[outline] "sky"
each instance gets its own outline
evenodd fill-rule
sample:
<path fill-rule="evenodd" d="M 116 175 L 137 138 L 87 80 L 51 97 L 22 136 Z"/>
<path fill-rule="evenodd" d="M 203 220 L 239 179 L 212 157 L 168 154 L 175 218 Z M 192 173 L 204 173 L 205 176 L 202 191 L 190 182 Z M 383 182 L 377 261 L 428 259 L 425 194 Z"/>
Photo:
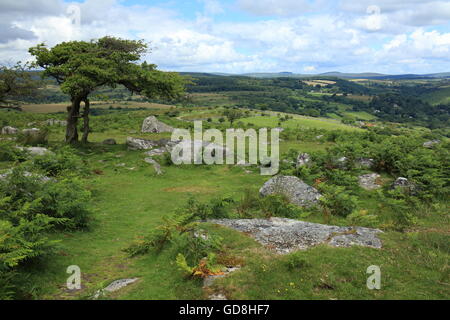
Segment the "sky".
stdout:
<path fill-rule="evenodd" d="M 83 0 L 75 1 L 53 0 L 0 0 L 0 63 L 10 63 L 18 61 L 29 61 L 28 48 L 42 42 L 51 47 L 64 41 L 96 39 L 107 35 L 130 39 L 142 39 L 149 43 L 151 50 L 142 60 L 157 64 L 163 70 L 193 72 L 249 73 L 254 72 L 287 72 L 313 74 L 333 71 L 346 72 L 375 72 L 389 74 L 450 72 L 450 0 L 231 0 Z"/>

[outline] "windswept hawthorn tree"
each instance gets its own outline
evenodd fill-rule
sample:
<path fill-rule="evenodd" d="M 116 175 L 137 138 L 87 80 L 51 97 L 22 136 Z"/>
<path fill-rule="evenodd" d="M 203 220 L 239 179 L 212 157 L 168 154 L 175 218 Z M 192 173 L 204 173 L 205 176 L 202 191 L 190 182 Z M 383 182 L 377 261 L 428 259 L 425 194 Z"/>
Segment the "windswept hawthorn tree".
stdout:
<path fill-rule="evenodd" d="M 28 50 L 36 58 L 35 65 L 44 69 L 43 77 L 53 77 L 60 85 L 62 91 L 71 97 L 71 105 L 68 109 L 66 136 L 66 143 L 74 143 L 78 141 L 78 132 L 77 127 L 79 118 L 83 118 L 83 129 L 82 142 L 86 143 L 89 135 L 89 95 L 95 90 L 104 86 L 114 87 L 118 85 L 122 85 L 132 92 L 151 98 L 177 99 L 184 94 L 185 81 L 178 73 L 163 72 L 156 69 L 156 65 L 144 63 L 138 64 L 142 56 L 147 50 L 147 45 L 141 40 L 126 40 L 107 36 L 90 42 L 82 41 L 63 42 L 49 49 L 42 43 Z M 84 103 L 83 114 L 80 114 L 81 103 Z"/>

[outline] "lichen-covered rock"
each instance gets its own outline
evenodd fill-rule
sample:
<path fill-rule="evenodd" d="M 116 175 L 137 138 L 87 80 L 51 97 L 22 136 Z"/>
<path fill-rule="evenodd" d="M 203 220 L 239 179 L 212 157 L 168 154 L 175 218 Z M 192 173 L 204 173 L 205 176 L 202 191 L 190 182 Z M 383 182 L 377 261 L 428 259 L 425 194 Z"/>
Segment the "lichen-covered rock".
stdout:
<path fill-rule="evenodd" d="M 7 135 L 11 135 L 16 134 L 18 133 L 18 129 L 10 126 L 6 126 L 2 128 L 1 133 Z"/>
<path fill-rule="evenodd" d="M 374 166 L 374 160 L 369 158 L 358 158 L 356 162 L 356 167 L 359 168 L 364 168 L 368 169 Z"/>
<path fill-rule="evenodd" d="M 407 178 L 402 177 L 399 177 L 392 183 L 391 188 L 391 189 L 400 188 L 407 189 L 405 190 L 411 191 L 415 191 L 416 188 L 415 187 L 414 183 L 410 182 Z"/>
<path fill-rule="evenodd" d="M 171 132 L 175 129 L 174 128 L 160 121 L 154 116 L 149 116 L 143 121 L 142 128 L 142 132 L 145 133 L 156 133 L 167 132 Z"/>
<path fill-rule="evenodd" d="M 33 173 L 26 171 L 24 171 L 23 174 L 24 177 L 31 177 L 39 180 L 39 181 L 43 183 L 50 182 L 54 182 L 58 181 L 54 178 L 49 177 L 42 175 Z M 2 174 L 0 174 L 0 180 L 4 180 L 9 178 L 8 177 L 12 174 L 12 170 L 8 170 L 8 171 Z"/>
<path fill-rule="evenodd" d="M 224 219 L 210 220 L 208 221 L 243 232 L 250 235 L 257 241 L 263 245 L 273 249 L 278 253 L 283 254 L 289 253 L 296 250 L 304 250 L 323 243 L 337 247 L 349 247 L 355 245 L 377 248 L 382 248 L 382 242 L 377 236 L 382 230 L 359 227 L 344 227 L 319 224 L 284 218 L 279 218 L 275 217 L 268 219 Z"/>
<path fill-rule="evenodd" d="M 149 157 L 158 156 L 162 155 L 167 152 L 166 148 L 162 147 L 164 148 L 156 148 L 144 153 L 145 155 Z"/>
<path fill-rule="evenodd" d="M 36 128 L 26 128 L 28 129 L 23 129 L 22 132 L 24 135 L 32 135 L 30 136 L 36 135 L 40 133 L 40 129 Z"/>
<path fill-rule="evenodd" d="M 154 141 L 150 140 L 143 139 L 137 138 L 127 137 L 126 143 L 128 147 L 128 149 L 133 150 L 148 150 L 158 146 L 158 143 Z"/>
<path fill-rule="evenodd" d="M 40 156 L 49 154 L 53 154 L 53 152 L 43 147 L 24 147 L 16 146 L 16 148 L 29 154 L 29 155 L 36 156 Z"/>
<path fill-rule="evenodd" d="M 259 191 L 262 196 L 266 196 L 272 194 L 281 194 L 286 196 L 289 200 L 291 202 L 299 206 L 307 207 L 316 204 L 321 195 L 316 189 L 308 185 L 298 178 L 294 176 L 284 176 L 280 175 L 274 177 L 267 181 Z"/>
<path fill-rule="evenodd" d="M 371 174 L 367 174 L 359 176 L 359 185 L 363 188 L 367 190 L 372 190 L 380 188 L 381 186 L 378 181 L 380 177 L 380 175 L 375 173 L 369 173 Z"/>
<path fill-rule="evenodd" d="M 305 166 L 309 164 L 311 159 L 310 160 L 310 155 L 307 153 L 300 153 L 297 158 L 296 163 L 296 167 L 298 168 L 302 166 Z"/>
<path fill-rule="evenodd" d="M 93 299 L 97 299 L 102 296 L 106 294 L 104 293 L 109 293 L 117 291 L 137 281 L 139 279 L 137 278 L 131 278 L 129 279 L 122 279 L 114 281 L 105 288 L 101 290 L 98 290 L 93 297 Z"/>
<path fill-rule="evenodd" d="M 439 144 L 441 141 L 437 139 L 429 141 L 428 141 L 424 143 L 423 142 L 423 147 L 430 148 L 434 146 L 435 145 Z"/>

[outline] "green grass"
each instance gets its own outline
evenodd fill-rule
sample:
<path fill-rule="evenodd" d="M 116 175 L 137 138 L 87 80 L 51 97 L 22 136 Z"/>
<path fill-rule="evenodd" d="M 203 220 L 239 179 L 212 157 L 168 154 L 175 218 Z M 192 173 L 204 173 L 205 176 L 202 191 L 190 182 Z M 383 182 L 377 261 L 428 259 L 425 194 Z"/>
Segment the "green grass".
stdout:
<path fill-rule="evenodd" d="M 246 189 L 258 190 L 269 177 L 260 176 L 258 170 L 231 166 L 163 166 L 164 175 L 158 177 L 151 166 L 143 161 L 143 151 L 128 151 L 124 143 L 126 136 L 139 136 L 156 139 L 170 134 L 139 134 L 140 123 L 149 112 L 133 112 L 119 114 L 119 127 L 113 127 L 116 113 L 110 116 L 93 117 L 92 123 L 94 130 L 90 137 L 91 144 L 76 151 L 85 159 L 92 173 L 86 183 L 93 196 L 91 206 L 95 217 L 89 230 L 51 236 L 61 240 L 61 247 L 53 258 L 25 269 L 30 275 L 28 280 L 35 288 L 35 297 L 43 299 L 86 299 L 99 289 L 120 278 L 138 277 L 140 281 L 109 296 L 114 299 L 205 299 L 210 292 L 223 292 L 231 299 L 449 299 L 449 249 L 448 218 L 445 214 L 438 216 L 433 212 L 418 212 L 420 223 L 407 233 L 388 231 L 382 235 L 383 246 L 381 250 L 360 247 L 344 248 L 332 248 L 324 245 L 286 256 L 280 256 L 261 246 L 247 235 L 207 223 L 203 227 L 223 238 L 227 254 L 234 256 L 243 265 L 242 269 L 218 281 L 208 290 L 203 290 L 201 281 L 185 278 L 175 265 L 176 250 L 170 245 L 159 254 L 153 253 L 133 258 L 128 257 L 122 250 L 130 245 L 137 237 L 145 235 L 176 209 L 184 205 L 191 195 L 203 201 L 227 195 L 239 200 Z M 328 129 L 361 130 L 332 120 L 294 116 L 293 120 L 283 122 L 283 127 L 290 128 L 304 127 Z M 282 154 L 291 149 L 308 152 L 324 149 L 333 144 L 326 142 L 282 141 L 280 148 Z M 65 289 L 66 269 L 70 265 L 79 265 L 82 273 L 82 290 L 71 292 Z M 382 289 L 373 291 L 366 289 L 366 268 L 371 265 L 380 265 L 382 274 Z M 379 207 L 374 192 L 361 191 L 359 195 L 361 206 L 376 215 Z M 55 115 L 15 114 L 7 120 L 22 126 L 31 120 L 42 121 Z M 259 126 L 278 127 L 278 117 L 258 117 L 237 120 Z M 49 147 L 58 149 L 64 136 L 64 128 L 52 128 Z M 291 255 L 299 255 L 306 263 L 297 269 L 288 268 Z M 105 146 L 98 143 L 107 138 L 116 138 L 120 145 Z M 324 223 L 324 217 L 316 213 L 305 220 Z M 333 218 L 329 224 L 348 225 L 348 221 L 343 218 Z M 198 109 L 191 114 L 204 114 L 212 110 Z M 13 164 L 3 162 L 0 168 L 5 168 Z M 94 131 L 104 125 L 105 130 Z"/>
<path fill-rule="evenodd" d="M 423 100 L 432 104 L 433 105 L 444 104 L 448 104 L 450 101 L 450 87 L 442 87 L 437 90 L 427 94 L 423 95 L 422 98 Z"/>
<path fill-rule="evenodd" d="M 335 120 L 330 119 L 318 118 L 312 118 L 296 115 L 294 115 L 294 119 L 282 122 L 281 125 L 282 128 L 290 128 L 294 129 L 301 128 L 312 128 L 332 130 L 338 129 L 350 131 L 356 131 L 360 130 L 360 129 L 343 124 Z M 250 123 L 255 125 L 259 127 L 269 127 L 273 128 L 279 126 L 279 121 L 278 117 L 274 116 L 263 116 L 258 117 L 254 117 L 238 119 L 244 123 Z"/>

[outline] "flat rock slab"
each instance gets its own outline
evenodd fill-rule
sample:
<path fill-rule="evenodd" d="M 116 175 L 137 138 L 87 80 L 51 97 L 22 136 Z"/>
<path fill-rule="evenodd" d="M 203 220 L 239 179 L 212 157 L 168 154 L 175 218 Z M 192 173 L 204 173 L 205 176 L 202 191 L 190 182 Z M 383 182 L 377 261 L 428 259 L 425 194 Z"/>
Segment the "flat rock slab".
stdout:
<path fill-rule="evenodd" d="M 272 248 L 279 254 L 286 254 L 296 250 L 304 250 L 317 245 L 324 243 L 337 247 L 349 247 L 355 245 L 376 248 L 381 248 L 382 244 L 377 234 L 383 232 L 380 230 L 361 227 L 347 227 L 333 226 L 307 222 L 284 218 L 273 218 L 269 219 L 219 219 L 209 220 L 209 222 L 232 228 L 238 231 L 247 233 L 257 241 L 265 246 Z"/>

